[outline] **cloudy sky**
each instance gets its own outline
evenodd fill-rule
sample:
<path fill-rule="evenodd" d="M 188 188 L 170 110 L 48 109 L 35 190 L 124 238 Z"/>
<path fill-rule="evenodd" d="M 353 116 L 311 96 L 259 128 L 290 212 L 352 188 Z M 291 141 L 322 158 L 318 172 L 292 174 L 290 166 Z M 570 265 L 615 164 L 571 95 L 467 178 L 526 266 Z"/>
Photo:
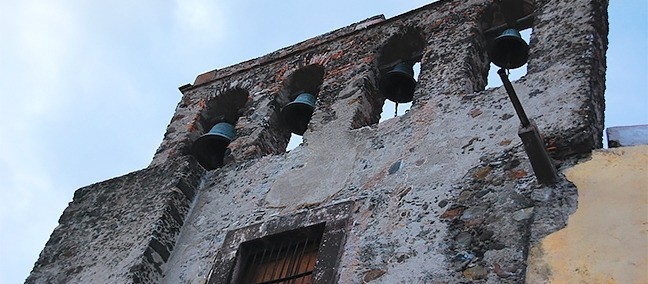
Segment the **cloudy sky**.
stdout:
<path fill-rule="evenodd" d="M 176 88 L 192 81 L 198 74 L 247 60 L 378 14 L 391 17 L 423 5 L 430 1 L 366 0 L 342 1 L 296 1 L 175 0 L 165 1 L 139 0 L 86 1 L 78 0 L 0 0 L 0 201 L 0 283 L 22 283 L 27 276 L 62 212 L 77 188 L 146 167 L 161 140 L 181 94 Z M 607 126 L 648 124 L 648 5 L 645 0 L 610 1 L 610 45 L 608 53 L 607 94 Z"/>

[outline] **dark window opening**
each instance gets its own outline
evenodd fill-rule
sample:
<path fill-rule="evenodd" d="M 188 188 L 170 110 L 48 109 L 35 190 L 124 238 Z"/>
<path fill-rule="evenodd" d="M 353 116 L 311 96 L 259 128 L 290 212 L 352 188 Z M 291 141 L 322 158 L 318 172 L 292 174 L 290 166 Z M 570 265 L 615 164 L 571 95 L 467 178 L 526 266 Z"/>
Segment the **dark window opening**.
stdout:
<path fill-rule="evenodd" d="M 237 265 L 239 269 L 235 276 L 235 283 L 247 284 L 294 283 L 303 284 L 312 282 L 318 252 L 324 229 L 324 223 L 281 233 L 242 243 L 239 250 L 240 258 Z"/>

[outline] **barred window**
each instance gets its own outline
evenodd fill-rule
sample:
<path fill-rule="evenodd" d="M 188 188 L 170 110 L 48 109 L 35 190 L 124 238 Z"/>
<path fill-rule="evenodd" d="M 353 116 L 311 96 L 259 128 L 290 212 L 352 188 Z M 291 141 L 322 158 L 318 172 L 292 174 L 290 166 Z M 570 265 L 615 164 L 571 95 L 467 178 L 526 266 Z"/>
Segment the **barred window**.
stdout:
<path fill-rule="evenodd" d="M 212 267 L 207 277 L 207 283 L 212 284 L 259 284 L 263 283 L 330 284 L 337 283 L 337 269 L 342 255 L 351 213 L 354 206 L 354 202 L 348 201 L 323 207 L 300 212 L 289 216 L 282 216 L 233 230 L 228 232 L 221 247 L 217 253 Z"/>
<path fill-rule="evenodd" d="M 237 283 L 248 284 L 292 283 L 301 284 L 312 283 L 312 276 L 316 263 L 318 251 L 324 228 L 324 223 L 290 231 L 242 243 L 240 249 L 239 270 L 237 274 Z"/>

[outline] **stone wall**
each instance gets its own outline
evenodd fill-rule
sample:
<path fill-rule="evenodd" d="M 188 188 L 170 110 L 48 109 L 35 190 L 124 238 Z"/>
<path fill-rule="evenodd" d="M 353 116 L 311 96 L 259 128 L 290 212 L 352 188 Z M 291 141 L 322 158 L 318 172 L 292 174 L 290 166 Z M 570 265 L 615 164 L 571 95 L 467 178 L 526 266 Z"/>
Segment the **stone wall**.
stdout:
<path fill-rule="evenodd" d="M 457 0 L 436 2 L 390 19 L 377 16 L 249 61 L 199 75 L 193 84 L 180 87 L 183 97 L 149 169 L 79 190 L 43 252 L 27 282 L 64 280 L 72 282 L 111 280 L 130 282 L 205 283 L 214 266 L 234 257 L 225 252 L 227 233 L 257 225 L 262 234 L 272 232 L 266 224 L 342 204 L 352 204 L 343 229 L 344 239 L 335 277 L 326 281 L 344 283 L 451 283 L 475 281 L 486 283 L 523 283 L 529 245 L 564 226 L 570 213 L 576 209 L 576 188 L 561 174 L 557 185 L 539 186 L 517 134 L 519 122 L 503 88 L 484 89 L 489 65 L 486 53 L 487 41 L 504 29 L 501 14 L 518 17 L 520 28 L 533 28 L 528 74 L 513 83 L 530 118 L 536 121 L 559 170 L 576 162 L 601 146 L 607 22 L 607 1 L 575 0 L 555 1 L 501 1 L 501 9 L 488 0 Z M 405 115 L 377 123 L 384 99 L 377 85 L 386 68 L 405 57 L 422 63 L 412 107 Z M 222 116 L 236 122 L 237 138 L 230 144 L 224 167 L 204 173 L 191 154 L 191 144 Z M 289 134 L 279 117 L 279 110 L 301 89 L 313 89 L 318 100 L 302 145 L 286 153 Z M 100 205 L 103 224 L 84 218 Z M 122 227 L 111 224 L 124 215 L 133 221 Z M 111 234 L 111 239 L 83 238 L 93 234 Z M 328 214 L 324 222 L 336 223 L 336 214 Z M 71 246 L 78 238 L 84 246 Z M 114 258 L 110 265 L 99 259 Z M 63 268 L 77 268 L 61 275 Z M 104 200 L 126 196 L 111 203 Z"/>
<path fill-rule="evenodd" d="M 204 172 L 198 164 L 188 159 L 179 160 L 164 166 L 152 167 L 123 176 L 88 186 L 76 191 L 73 200 L 60 217 L 59 222 L 25 283 L 143 283 L 160 282 L 162 274 L 161 265 L 165 263 L 173 250 L 178 235 L 197 190 L 199 181 Z"/>

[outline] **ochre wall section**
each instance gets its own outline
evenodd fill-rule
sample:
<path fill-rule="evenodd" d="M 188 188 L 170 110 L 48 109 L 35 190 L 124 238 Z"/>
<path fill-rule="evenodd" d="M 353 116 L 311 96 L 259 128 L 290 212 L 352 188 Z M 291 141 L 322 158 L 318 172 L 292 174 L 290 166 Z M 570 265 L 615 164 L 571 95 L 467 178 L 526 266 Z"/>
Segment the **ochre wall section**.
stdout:
<path fill-rule="evenodd" d="M 538 245 L 531 249 L 527 279 L 527 283 L 648 283 L 648 145 L 620 148 L 593 152 L 592 159 L 567 170 L 565 174 L 578 188 L 578 209 L 569 219 L 567 227 L 547 237 Z"/>

